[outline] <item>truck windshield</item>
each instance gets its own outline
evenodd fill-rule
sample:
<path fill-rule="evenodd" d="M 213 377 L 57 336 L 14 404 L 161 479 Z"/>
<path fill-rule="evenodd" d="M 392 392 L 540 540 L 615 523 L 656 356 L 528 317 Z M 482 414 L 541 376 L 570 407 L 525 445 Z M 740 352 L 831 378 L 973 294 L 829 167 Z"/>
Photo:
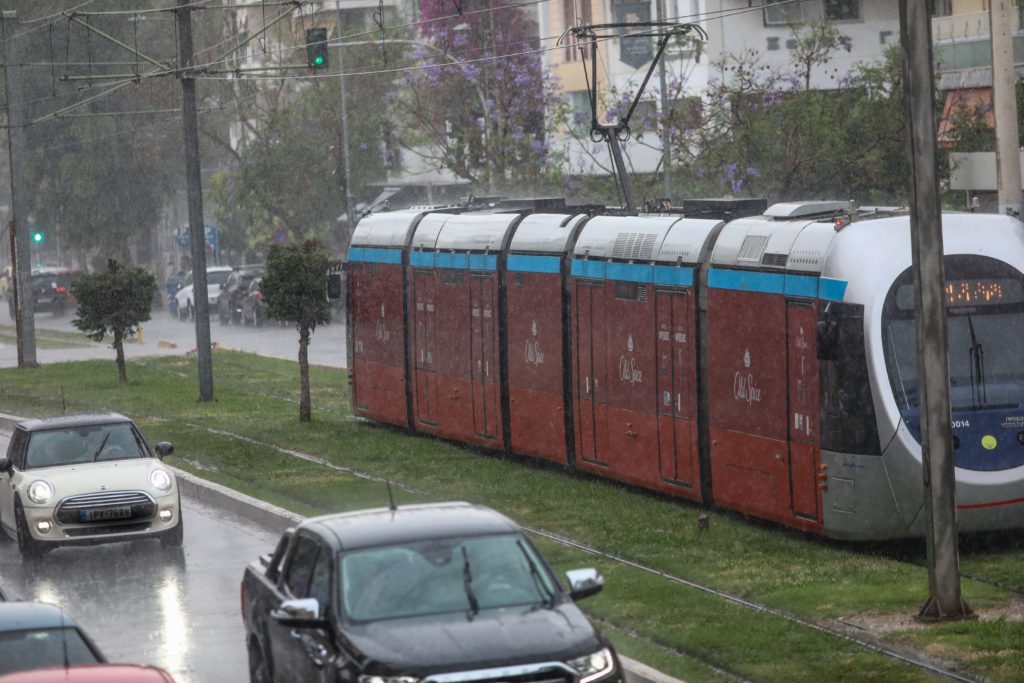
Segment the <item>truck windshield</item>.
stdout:
<path fill-rule="evenodd" d="M 470 618 L 480 611 L 502 607 L 550 604 L 557 588 L 545 565 L 529 543 L 519 533 L 495 536 L 433 540 L 354 551 L 343 556 L 340 575 L 343 610 L 353 621 L 368 621 L 464 611 Z"/>
<path fill-rule="evenodd" d="M 945 260 L 946 278 L 948 352 L 952 408 L 955 412 L 1017 407 L 1024 398 L 1024 354 L 1019 353 L 1017 344 L 1024 334 L 1024 278 L 1013 268 L 992 258 L 975 256 L 948 256 Z M 884 352 L 891 385 L 901 411 L 917 411 L 918 404 L 917 354 L 912 275 L 908 269 L 896 282 L 888 294 L 883 313 Z"/>

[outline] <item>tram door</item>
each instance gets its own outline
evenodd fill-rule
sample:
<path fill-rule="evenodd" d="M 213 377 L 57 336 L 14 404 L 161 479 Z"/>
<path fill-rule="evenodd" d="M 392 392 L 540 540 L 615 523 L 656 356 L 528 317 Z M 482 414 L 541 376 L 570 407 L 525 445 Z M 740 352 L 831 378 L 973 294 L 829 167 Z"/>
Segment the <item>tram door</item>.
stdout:
<path fill-rule="evenodd" d="M 415 414 L 418 422 L 437 426 L 437 381 L 435 371 L 435 315 L 434 294 L 435 276 L 434 271 L 416 269 L 414 273 L 415 303 L 414 307 L 415 323 L 414 365 L 415 369 L 416 399 Z"/>
<path fill-rule="evenodd" d="M 349 289 L 350 294 L 348 305 L 351 312 L 352 355 L 351 366 L 357 370 L 350 374 L 351 382 L 352 403 L 357 409 L 367 409 L 367 404 L 363 397 L 362 385 L 364 381 L 357 367 L 357 361 L 361 359 L 363 352 L 363 330 L 366 307 L 364 303 L 368 293 L 363 291 L 366 271 L 361 263 L 351 261 L 348 265 Z"/>
<path fill-rule="evenodd" d="M 691 404 L 693 388 L 690 381 L 691 368 L 686 364 L 690 358 L 689 346 L 692 342 L 688 328 L 689 296 L 687 292 L 657 292 L 656 297 L 656 316 L 658 367 L 658 407 L 657 411 L 660 473 L 663 480 L 687 487 L 693 487 L 692 416 Z"/>
<path fill-rule="evenodd" d="M 791 506 L 795 516 L 818 520 L 818 493 L 816 471 L 818 459 L 818 372 L 816 352 L 817 313 L 814 305 L 809 302 L 787 301 L 787 330 L 789 433 Z"/>
<path fill-rule="evenodd" d="M 577 384 L 575 393 L 577 398 L 575 408 L 577 453 L 582 460 L 592 463 L 607 466 L 606 446 L 607 442 L 606 399 L 607 354 L 606 347 L 607 333 L 603 283 L 576 282 L 576 330 Z"/>
<path fill-rule="evenodd" d="M 470 284 L 471 312 L 471 379 L 473 408 L 474 430 L 480 436 L 494 437 L 497 432 L 498 399 L 496 378 L 498 371 L 496 355 L 495 332 L 496 304 L 494 297 L 494 282 L 491 275 L 472 275 Z"/>

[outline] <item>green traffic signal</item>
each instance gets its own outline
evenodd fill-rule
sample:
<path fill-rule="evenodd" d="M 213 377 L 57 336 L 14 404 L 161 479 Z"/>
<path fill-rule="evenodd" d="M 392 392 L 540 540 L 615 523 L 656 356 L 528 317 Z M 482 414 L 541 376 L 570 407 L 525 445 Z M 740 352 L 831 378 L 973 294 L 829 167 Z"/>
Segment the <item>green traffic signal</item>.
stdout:
<path fill-rule="evenodd" d="M 322 66 L 324 62 L 324 58 L 323 57 L 318 55 L 315 59 L 314 62 L 316 66 Z"/>
<path fill-rule="evenodd" d="M 32 234 L 32 239 L 34 243 L 39 244 L 43 242 L 44 238 L 44 234 L 40 231 L 34 231 Z"/>

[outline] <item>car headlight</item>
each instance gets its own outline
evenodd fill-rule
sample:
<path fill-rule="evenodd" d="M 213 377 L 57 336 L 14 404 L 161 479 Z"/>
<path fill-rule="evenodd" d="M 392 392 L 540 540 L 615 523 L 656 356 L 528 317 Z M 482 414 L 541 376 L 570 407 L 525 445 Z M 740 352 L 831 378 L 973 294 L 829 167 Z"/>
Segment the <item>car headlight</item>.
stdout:
<path fill-rule="evenodd" d="M 595 653 L 568 661 L 568 664 L 578 673 L 580 683 L 587 683 L 598 679 L 610 673 L 614 667 L 614 658 L 611 652 L 608 648 L 605 648 Z"/>
<path fill-rule="evenodd" d="M 162 469 L 152 469 L 149 474 L 149 479 L 152 486 L 159 491 L 165 492 L 170 490 L 172 484 L 172 480 L 168 472 Z"/>
<path fill-rule="evenodd" d="M 359 683 L 418 683 L 419 679 L 411 676 L 388 676 L 366 675 L 359 675 Z"/>
<path fill-rule="evenodd" d="M 36 480 L 31 483 L 27 490 L 27 496 L 31 502 L 40 505 L 45 504 L 51 500 L 54 494 L 53 486 L 47 480 Z"/>

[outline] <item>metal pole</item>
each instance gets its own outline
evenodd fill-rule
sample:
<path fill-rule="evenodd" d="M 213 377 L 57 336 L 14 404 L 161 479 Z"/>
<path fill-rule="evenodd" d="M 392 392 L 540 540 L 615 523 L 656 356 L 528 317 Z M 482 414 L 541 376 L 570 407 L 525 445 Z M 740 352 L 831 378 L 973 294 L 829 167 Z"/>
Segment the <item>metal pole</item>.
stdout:
<path fill-rule="evenodd" d="M 997 178 L 999 212 L 1020 217 L 1024 208 L 1020 160 L 1016 94 L 1016 84 L 1011 27 L 1012 12 L 1009 0 L 993 0 L 989 5 L 993 87 L 993 110 L 995 121 Z"/>
<path fill-rule="evenodd" d="M 349 135 L 348 126 L 346 79 L 344 65 L 344 46 L 341 41 L 342 31 L 342 21 L 341 0 L 337 0 L 336 9 L 337 35 L 339 39 L 338 48 L 338 58 L 342 131 L 343 161 L 346 205 L 347 229 L 349 235 L 354 230 L 355 218 L 354 203 L 351 188 L 351 179 Z"/>
<path fill-rule="evenodd" d="M 36 352 L 36 338 L 34 324 L 34 302 L 31 285 L 31 244 L 28 226 L 28 207 L 23 164 L 25 157 L 25 123 L 20 77 L 16 32 L 18 24 L 17 12 L 5 10 L 2 14 L 4 49 L 11 186 L 11 201 L 12 261 L 14 265 L 18 367 L 38 367 Z"/>
<path fill-rule="evenodd" d="M 178 64 L 182 86 L 182 105 L 190 240 L 193 275 L 193 286 L 200 402 L 213 401 L 212 353 L 209 320 L 208 292 L 206 273 L 205 236 L 198 141 L 198 118 L 196 98 L 196 84 L 194 74 L 191 70 L 193 59 L 190 0 L 178 0 L 177 16 L 178 20 L 179 50 Z"/>
<path fill-rule="evenodd" d="M 908 125 L 908 157 L 911 169 L 910 217 L 917 327 L 918 378 L 921 420 L 921 435 L 927 556 L 929 575 L 929 598 L 917 616 L 924 621 L 950 620 L 970 616 L 972 612 L 962 598 L 959 573 L 955 499 L 955 479 L 952 444 L 943 259 L 942 221 L 938 183 L 931 26 L 927 0 L 900 0 L 901 39 L 903 47 L 904 96 Z"/>
<path fill-rule="evenodd" d="M 671 173 L 672 163 L 672 149 L 668 117 L 669 113 L 665 59 L 663 55 L 659 62 L 660 98 L 661 114 L 663 121 L 663 150 L 662 157 L 664 192 L 665 197 L 671 199 L 673 182 Z M 665 9 L 665 0 L 658 0 L 656 4 L 657 8 L 657 18 L 659 22 L 664 21 Z"/>

